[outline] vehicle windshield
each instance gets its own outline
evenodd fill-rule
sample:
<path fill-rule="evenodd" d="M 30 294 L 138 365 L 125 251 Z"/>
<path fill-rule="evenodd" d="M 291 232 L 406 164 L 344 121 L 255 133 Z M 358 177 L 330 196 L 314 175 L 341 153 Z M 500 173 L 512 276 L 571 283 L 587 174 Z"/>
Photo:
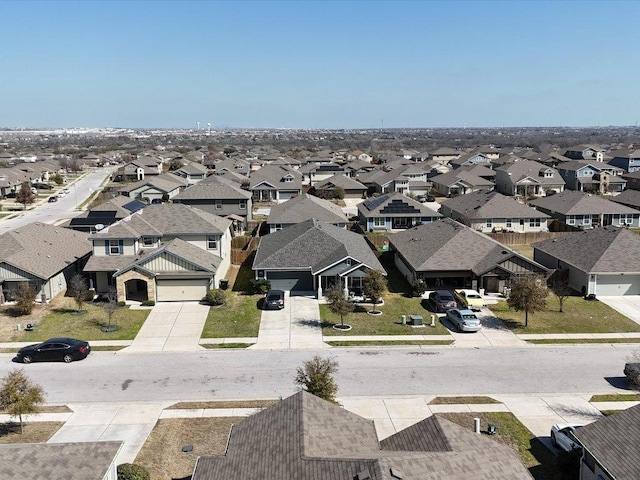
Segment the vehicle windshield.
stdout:
<path fill-rule="evenodd" d="M 466 294 L 467 298 L 480 299 L 481 299 L 480 295 L 471 293 L 467 293 L 469 294 Z"/>
<path fill-rule="evenodd" d="M 278 300 L 280 299 L 279 295 L 270 295 L 268 298 L 269 301 Z"/>
<path fill-rule="evenodd" d="M 467 315 L 463 315 L 463 319 L 468 320 L 477 320 L 477 317 L 475 315 L 465 314 Z"/>
<path fill-rule="evenodd" d="M 448 301 L 453 301 L 453 297 L 445 295 L 442 295 L 440 296 L 441 300 Z"/>

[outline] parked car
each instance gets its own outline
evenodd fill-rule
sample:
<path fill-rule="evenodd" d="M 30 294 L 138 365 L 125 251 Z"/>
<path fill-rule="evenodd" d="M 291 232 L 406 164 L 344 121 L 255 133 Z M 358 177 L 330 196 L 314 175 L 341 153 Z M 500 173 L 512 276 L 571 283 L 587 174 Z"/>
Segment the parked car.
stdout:
<path fill-rule="evenodd" d="M 479 311 L 483 308 L 486 307 L 486 303 L 482 297 L 477 291 L 469 289 L 459 289 L 454 291 L 454 295 L 459 306 L 475 311 Z"/>
<path fill-rule="evenodd" d="M 264 309 L 283 309 L 285 305 L 284 302 L 285 296 L 284 291 L 280 290 L 269 290 L 266 295 L 264 303 Z"/>
<path fill-rule="evenodd" d="M 69 194 L 70 192 L 69 188 L 65 188 L 67 187 L 63 188 L 62 190 L 65 194 Z"/>
<path fill-rule="evenodd" d="M 51 196 L 48 198 L 48 202 L 51 203 L 57 202 L 58 198 L 55 196 Z"/>
<path fill-rule="evenodd" d="M 17 194 L 14 190 L 13 192 L 8 192 L 5 196 L 5 198 L 16 198 Z"/>
<path fill-rule="evenodd" d="M 453 295 L 449 291 L 445 290 L 437 290 L 429 293 L 429 298 L 433 305 L 436 311 L 441 312 L 445 312 L 451 308 L 455 308 L 458 306 L 455 300 Z"/>
<path fill-rule="evenodd" d="M 58 198 L 62 198 L 66 196 L 66 194 L 63 190 L 59 190 L 61 191 L 58 191 L 56 195 Z"/>
<path fill-rule="evenodd" d="M 46 183 L 34 183 L 33 186 L 38 189 L 46 190 L 50 190 L 54 187 Z"/>
<path fill-rule="evenodd" d="M 162 199 L 156 198 L 151 200 L 151 204 L 162 204 Z"/>
<path fill-rule="evenodd" d="M 449 309 L 447 312 L 447 318 L 459 332 L 476 332 L 481 330 L 481 323 L 479 318 L 471 310 L 465 309 Z"/>
<path fill-rule="evenodd" d="M 582 449 L 582 446 L 573 435 L 574 431 L 584 426 L 580 424 L 554 424 L 551 428 L 551 443 L 558 448 L 568 452 L 576 448 Z"/>
<path fill-rule="evenodd" d="M 44 342 L 27 346 L 20 349 L 17 354 L 17 359 L 26 364 L 36 361 L 62 361 L 69 363 L 75 360 L 80 360 L 86 358 L 90 352 L 91 348 L 88 342 L 71 338 L 52 338 Z"/>

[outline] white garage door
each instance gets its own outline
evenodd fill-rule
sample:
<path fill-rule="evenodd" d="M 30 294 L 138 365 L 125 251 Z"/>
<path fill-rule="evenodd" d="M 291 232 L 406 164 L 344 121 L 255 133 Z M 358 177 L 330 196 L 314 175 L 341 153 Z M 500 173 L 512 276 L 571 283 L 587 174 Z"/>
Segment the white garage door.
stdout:
<path fill-rule="evenodd" d="M 158 301 L 198 301 L 205 297 L 209 286 L 209 279 L 158 279 L 156 284 L 157 288 L 157 295 Z"/>
<path fill-rule="evenodd" d="M 640 275 L 628 275 L 598 275 L 596 282 L 596 296 L 611 296 L 634 295 L 640 295 Z"/>

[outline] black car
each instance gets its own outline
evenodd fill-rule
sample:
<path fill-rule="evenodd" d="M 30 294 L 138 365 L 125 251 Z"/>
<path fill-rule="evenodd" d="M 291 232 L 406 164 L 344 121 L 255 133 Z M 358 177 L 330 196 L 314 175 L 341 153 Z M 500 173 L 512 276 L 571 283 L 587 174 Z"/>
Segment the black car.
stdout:
<path fill-rule="evenodd" d="M 15 198 L 17 197 L 17 193 L 15 192 L 8 192 L 5 196 L 5 198 Z"/>
<path fill-rule="evenodd" d="M 86 358 L 91 350 L 89 343 L 85 341 L 69 338 L 51 338 L 42 343 L 30 345 L 20 349 L 17 354 L 17 359 L 22 362 L 27 364 L 36 361 L 62 361 L 69 363 L 75 360 L 80 360 Z"/>
<path fill-rule="evenodd" d="M 48 203 L 53 203 L 57 202 L 57 198 L 56 196 L 52 196 L 48 198 Z"/>
<path fill-rule="evenodd" d="M 284 291 L 280 290 L 269 290 L 266 296 L 264 303 L 264 309 L 284 309 L 284 300 L 285 296 Z"/>
<path fill-rule="evenodd" d="M 46 183 L 34 183 L 32 186 L 37 189 L 50 190 L 54 189 L 52 188 L 54 187 Z"/>

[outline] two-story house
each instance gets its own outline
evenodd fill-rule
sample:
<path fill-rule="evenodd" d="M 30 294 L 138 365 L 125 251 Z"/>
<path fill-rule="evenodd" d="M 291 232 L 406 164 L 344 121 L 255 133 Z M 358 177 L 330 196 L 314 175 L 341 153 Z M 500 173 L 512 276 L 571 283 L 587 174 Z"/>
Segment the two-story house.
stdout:
<path fill-rule="evenodd" d="M 112 286 L 116 289 L 118 301 L 134 300 L 175 301 L 200 301 L 210 289 L 218 287 L 220 279 L 225 277 L 230 264 L 231 236 L 231 220 L 226 219 L 183 204 L 160 204 L 149 206 L 89 236 L 93 246 L 93 254 L 83 270 L 89 274 L 92 287 L 99 293 L 107 293 Z"/>
<path fill-rule="evenodd" d="M 595 162 L 575 160 L 558 164 L 556 169 L 560 175 L 565 181 L 567 189 L 588 192 L 598 192 L 603 194 L 612 193 L 618 193 L 624 190 L 627 181 L 622 176 L 625 172 L 621 168 L 601 162 Z"/>
<path fill-rule="evenodd" d="M 630 149 L 632 150 L 619 151 L 615 152 L 613 158 L 608 163 L 608 164 L 622 169 L 629 173 L 640 171 L 640 149 Z"/>

